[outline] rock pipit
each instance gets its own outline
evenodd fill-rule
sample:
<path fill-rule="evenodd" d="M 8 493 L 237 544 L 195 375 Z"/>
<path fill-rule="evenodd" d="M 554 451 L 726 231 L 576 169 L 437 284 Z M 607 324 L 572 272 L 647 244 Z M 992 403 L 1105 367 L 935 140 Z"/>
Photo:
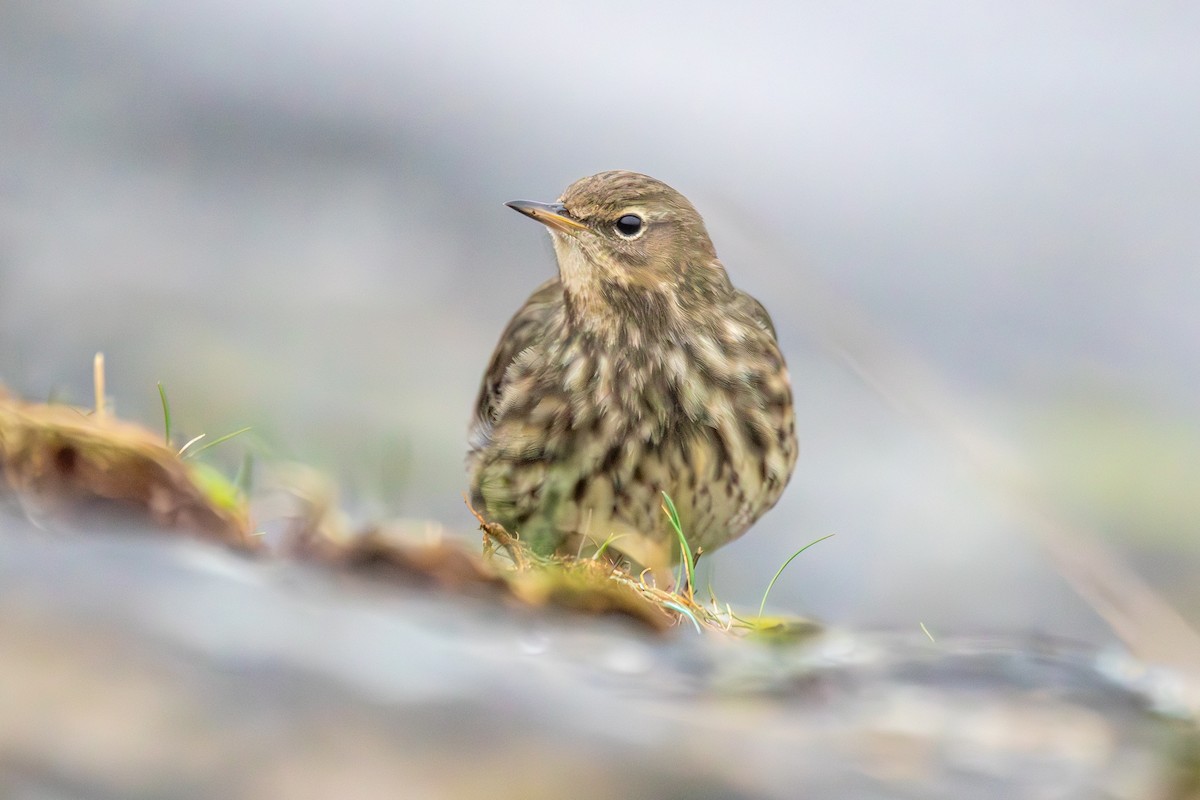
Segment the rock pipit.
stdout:
<path fill-rule="evenodd" d="M 560 274 L 540 286 L 513 317 L 501 337 L 484 375 L 471 428 L 468 462 L 472 502 L 485 519 L 502 524 L 538 552 L 578 553 L 605 544 L 645 567 L 662 568 L 678 558 L 675 535 L 662 508 L 664 490 L 673 499 L 691 549 L 709 552 L 737 537 L 776 503 L 791 475 L 797 455 L 791 388 L 771 319 L 759 301 L 732 286 L 699 214 L 685 197 L 662 182 L 638 173 L 611 170 L 577 181 L 553 204 L 514 200 L 507 205 L 549 227 Z"/>

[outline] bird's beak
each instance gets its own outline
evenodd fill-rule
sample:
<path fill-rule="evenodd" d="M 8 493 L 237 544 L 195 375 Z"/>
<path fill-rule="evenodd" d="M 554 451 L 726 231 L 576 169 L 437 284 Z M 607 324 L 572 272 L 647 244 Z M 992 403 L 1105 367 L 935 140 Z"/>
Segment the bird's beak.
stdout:
<path fill-rule="evenodd" d="M 588 229 L 586 225 L 572 217 L 563 204 L 549 204 L 532 201 L 517 200 L 506 203 L 507 206 L 562 233 L 573 234 Z"/>

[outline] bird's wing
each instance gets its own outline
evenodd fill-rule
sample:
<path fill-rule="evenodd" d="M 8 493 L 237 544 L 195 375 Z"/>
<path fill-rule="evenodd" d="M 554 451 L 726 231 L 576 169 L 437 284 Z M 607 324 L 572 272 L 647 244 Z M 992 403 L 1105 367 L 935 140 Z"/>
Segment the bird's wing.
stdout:
<path fill-rule="evenodd" d="M 563 303 L 563 294 L 560 281 L 556 276 L 538 287 L 511 319 L 501 336 L 483 377 L 476 404 L 476 416 L 472 426 L 473 434 L 480 429 L 489 430 L 496 418 L 496 410 L 505 386 L 505 377 L 509 367 L 517 357 L 540 340 L 548 322 L 561 308 Z"/>
<path fill-rule="evenodd" d="M 744 312 L 748 314 L 765 330 L 771 334 L 772 338 L 778 339 L 772 319 L 763 305 L 752 296 L 740 290 L 735 290 L 736 296 L 736 303 Z"/>

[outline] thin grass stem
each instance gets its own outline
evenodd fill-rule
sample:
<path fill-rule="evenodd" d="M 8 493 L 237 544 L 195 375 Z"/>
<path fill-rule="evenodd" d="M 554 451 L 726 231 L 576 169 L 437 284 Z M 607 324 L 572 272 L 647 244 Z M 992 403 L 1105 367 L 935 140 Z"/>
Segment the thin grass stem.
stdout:
<path fill-rule="evenodd" d="M 836 534 L 829 534 L 811 542 L 798 550 L 789 557 L 777 571 L 769 583 L 763 595 L 758 612 L 758 617 L 762 616 L 769 593 L 782 573 L 792 561 L 802 553 L 814 545 L 827 539 L 832 537 Z"/>
<path fill-rule="evenodd" d="M 171 447 L 172 437 L 172 416 L 169 402 L 162 382 L 160 381 L 157 386 L 160 397 L 163 413 L 164 435 L 165 442 L 167 447 Z"/>

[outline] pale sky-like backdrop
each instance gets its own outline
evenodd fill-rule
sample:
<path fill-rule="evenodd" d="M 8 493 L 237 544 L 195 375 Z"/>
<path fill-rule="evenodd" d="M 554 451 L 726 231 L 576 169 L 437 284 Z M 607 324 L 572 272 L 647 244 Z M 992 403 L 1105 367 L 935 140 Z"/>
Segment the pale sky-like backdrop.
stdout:
<path fill-rule="evenodd" d="M 1066 585 L 1013 510 L 1010 495 L 886 384 L 858 352 L 903 352 L 1029 472 L 1045 505 L 1115 549 L 1195 622 L 1200 613 L 1200 175 L 1200 8 L 1186 4 L 1002 3 L 401 3 L 376 0 L 96 0 L 90 3 L 20 0 L 0 5 L 0 380 L 23 396 L 89 402 L 91 354 L 103 349 L 119 413 L 158 426 L 160 380 L 187 435 L 256 427 L 248 446 L 317 465 L 338 480 L 357 514 L 432 518 L 473 537 L 462 499 L 465 427 L 483 367 L 507 318 L 555 266 L 545 231 L 502 206 L 509 199 L 553 200 L 572 180 L 608 168 L 638 169 L 672 184 L 696 204 L 735 283 L 759 297 L 774 316 L 796 389 L 801 461 L 784 499 L 746 537 L 711 557 L 713 586 L 722 599 L 754 606 L 775 569 L 803 543 L 837 533 L 793 562 L 774 590 L 771 605 L 845 624 L 1045 632 L 1107 642 L 1107 628 Z M 873 342 L 845 339 L 846 317 Z"/>

